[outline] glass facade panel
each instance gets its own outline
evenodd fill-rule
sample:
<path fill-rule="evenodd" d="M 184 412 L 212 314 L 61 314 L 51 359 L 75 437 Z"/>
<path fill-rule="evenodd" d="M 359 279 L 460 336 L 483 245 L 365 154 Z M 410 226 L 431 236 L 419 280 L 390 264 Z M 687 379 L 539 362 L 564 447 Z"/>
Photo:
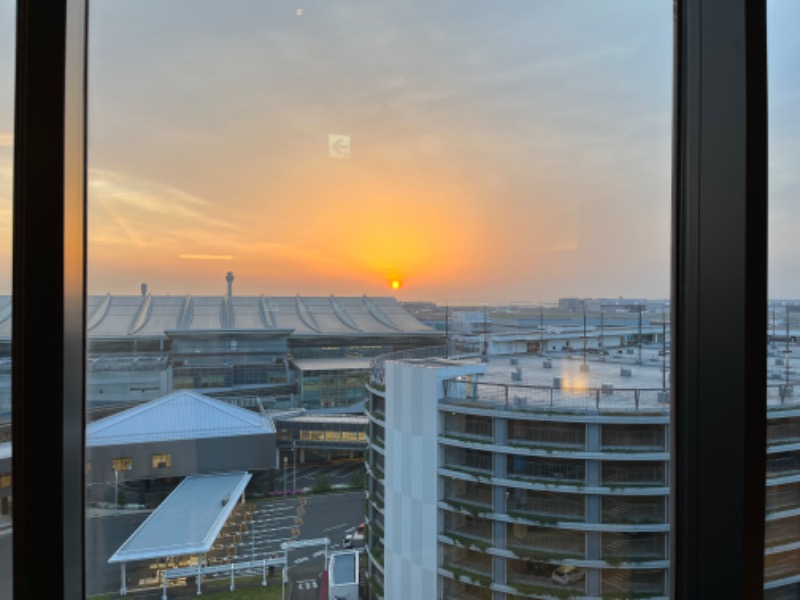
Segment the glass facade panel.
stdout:
<path fill-rule="evenodd" d="M 12 221 L 14 126 L 14 94 L 16 23 L 15 2 L 0 2 L 0 598 L 11 598 L 13 565 L 12 548 L 13 489 L 12 482 L 12 389 L 11 385 L 12 367 L 11 349 L 12 335 Z"/>
<path fill-rule="evenodd" d="M 797 373 L 800 366 L 800 289 L 797 285 L 797 276 L 800 266 L 796 232 L 800 219 L 796 195 L 800 187 L 800 122 L 796 109 L 800 96 L 796 67 L 800 54 L 800 44 L 795 33 L 800 20 L 799 6 L 787 0 L 767 0 L 769 115 L 769 252 L 767 330 L 767 425 L 765 558 L 764 562 L 765 598 L 772 599 L 797 597 L 797 580 L 800 575 L 800 557 L 796 548 L 800 540 L 800 527 L 797 512 L 800 507 L 800 455 L 796 449 L 800 434 L 800 421 L 796 415 L 800 390 Z"/>
<path fill-rule="evenodd" d="M 234 10 L 222 1 L 111 0 L 91 6 L 89 49 L 88 409 L 87 456 L 93 463 L 92 490 L 158 512 L 199 478 L 234 470 L 251 477 L 210 550 L 182 561 L 236 561 L 280 553 L 280 543 L 354 531 L 347 544 L 364 543 L 365 586 L 375 598 L 485 597 L 491 583 L 496 598 L 568 592 L 593 597 L 603 591 L 609 568 L 615 587 L 636 594 L 656 588 L 624 563 L 626 552 L 644 554 L 651 538 L 629 536 L 604 517 L 602 495 L 638 496 L 627 487 L 666 486 L 667 381 L 672 1 L 583 4 L 576 12 L 557 2 L 384 2 L 318 1 L 299 7 L 249 1 Z M 340 503 L 353 512 L 323 525 L 308 513 L 335 501 L 322 496 L 301 504 L 297 492 L 341 490 L 361 456 L 368 459 L 366 493 Z M 89 522 L 90 592 L 114 593 L 106 549 L 111 529 Z M 397 512 L 409 500 L 425 526 L 414 557 L 400 544 Z M 309 550 L 288 570 L 293 582 L 315 580 L 325 565 Z M 429 368 L 430 381 L 407 383 L 397 366 Z M 266 515 L 269 501 L 292 515 L 289 523 Z M 666 582 L 669 564 L 662 555 L 652 569 Z M 436 495 L 419 502 L 418 486 Z M 639 507 L 618 503 L 616 514 Z M 130 574 L 150 567 L 130 563 Z M 225 495 L 218 508 L 235 504 Z"/>

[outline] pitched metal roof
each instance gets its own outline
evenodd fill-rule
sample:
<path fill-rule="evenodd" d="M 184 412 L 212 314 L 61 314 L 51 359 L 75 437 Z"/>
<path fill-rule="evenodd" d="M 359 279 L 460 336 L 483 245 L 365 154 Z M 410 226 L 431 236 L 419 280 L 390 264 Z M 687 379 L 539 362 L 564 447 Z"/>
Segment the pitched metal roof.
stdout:
<path fill-rule="evenodd" d="M 91 423 L 87 427 L 87 447 L 173 440 L 180 440 L 266 434 L 275 432 L 274 426 L 268 417 L 252 411 L 225 403 L 191 391 L 179 391 Z"/>
<path fill-rule="evenodd" d="M 246 472 L 187 476 L 176 488 L 108 560 L 109 564 L 173 556 L 201 554 L 209 551 L 252 476 Z"/>

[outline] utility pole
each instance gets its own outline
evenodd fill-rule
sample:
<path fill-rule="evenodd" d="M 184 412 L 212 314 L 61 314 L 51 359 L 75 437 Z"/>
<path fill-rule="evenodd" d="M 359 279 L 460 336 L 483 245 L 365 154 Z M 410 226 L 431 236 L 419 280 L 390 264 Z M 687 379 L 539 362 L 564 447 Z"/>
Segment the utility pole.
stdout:
<path fill-rule="evenodd" d="M 584 300 L 582 301 L 583 307 L 583 362 L 584 368 L 586 364 L 587 344 L 587 322 L 586 305 L 586 301 Z"/>
<path fill-rule="evenodd" d="M 639 313 L 638 318 L 638 364 L 641 365 L 642 363 L 642 317 L 643 307 L 640 303 L 638 313 Z"/>
<path fill-rule="evenodd" d="M 785 381 L 787 385 L 789 382 L 790 369 L 789 364 L 789 359 L 791 351 L 790 348 L 790 337 L 789 308 L 788 304 L 785 308 L 786 337 L 785 356 Z"/>
<path fill-rule="evenodd" d="M 775 308 L 774 304 L 775 303 L 771 304 L 772 314 L 772 337 L 771 342 L 773 347 L 774 347 L 776 339 L 776 331 L 775 312 Z"/>
<path fill-rule="evenodd" d="M 488 362 L 488 349 L 487 310 L 487 306 L 484 302 L 483 311 L 483 352 L 484 362 Z"/>
<path fill-rule="evenodd" d="M 445 305 L 445 359 L 449 358 L 449 305 Z"/>
<path fill-rule="evenodd" d="M 666 312 L 664 307 L 662 310 L 662 391 L 666 391 Z"/>
<path fill-rule="evenodd" d="M 540 305 L 540 352 L 543 356 L 545 351 L 544 344 L 544 332 L 543 309 L 543 305 Z"/>

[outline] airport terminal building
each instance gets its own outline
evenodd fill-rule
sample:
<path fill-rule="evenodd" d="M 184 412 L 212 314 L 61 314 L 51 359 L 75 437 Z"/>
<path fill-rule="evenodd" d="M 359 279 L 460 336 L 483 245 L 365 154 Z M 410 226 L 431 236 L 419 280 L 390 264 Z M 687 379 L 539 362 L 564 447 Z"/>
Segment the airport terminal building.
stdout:
<path fill-rule="evenodd" d="M 273 408 L 336 408 L 363 400 L 364 383 L 369 373 L 368 359 L 385 353 L 442 344 L 443 334 L 419 322 L 392 297 L 233 296 L 233 276 L 229 273 L 227 294 L 219 296 L 153 295 L 143 283 L 140 295 L 95 295 L 87 298 L 87 398 L 90 409 L 149 401 L 179 390 L 194 390 L 213 397 L 237 398 L 242 406 Z M 10 411 L 12 297 L 0 295 L 0 419 Z"/>

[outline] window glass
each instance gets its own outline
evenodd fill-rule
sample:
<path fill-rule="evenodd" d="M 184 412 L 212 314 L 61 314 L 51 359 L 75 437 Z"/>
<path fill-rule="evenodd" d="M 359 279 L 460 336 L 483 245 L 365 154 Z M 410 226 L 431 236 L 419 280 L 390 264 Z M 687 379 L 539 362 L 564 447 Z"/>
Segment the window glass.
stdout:
<path fill-rule="evenodd" d="M 12 181 L 14 132 L 14 97 L 15 25 L 16 21 L 15 4 L 8 0 L 0 1 L 0 597 L 11 597 L 12 585 L 12 524 L 13 508 L 11 424 L 11 383 L 12 295 L 12 204 L 13 188 Z"/>
<path fill-rule="evenodd" d="M 113 469 L 117 472 L 124 471 L 130 471 L 133 467 L 133 463 L 132 458 L 128 457 L 121 457 L 112 459 L 112 465 Z"/>
<path fill-rule="evenodd" d="M 95 464 L 89 484 L 98 519 L 88 520 L 87 588 L 93 595 L 133 591 L 155 580 L 177 588 L 188 585 L 160 559 L 126 562 L 122 541 L 163 514 L 176 518 L 215 514 L 208 522 L 210 545 L 171 560 L 199 569 L 273 557 L 296 589 L 322 588 L 323 548 L 282 549 L 281 544 L 329 537 L 333 549 L 363 548 L 363 594 L 376 598 L 512 598 L 530 596 L 669 596 L 669 446 L 668 333 L 673 2 L 546 0 L 372 2 L 316 0 L 297 5 L 257 0 L 109 0 L 92 5 L 89 26 L 87 392 L 87 458 Z M 193 585 L 222 585 L 210 571 Z M 244 577 L 234 586 L 261 585 Z"/>
<path fill-rule="evenodd" d="M 157 469 L 170 468 L 172 465 L 172 454 L 166 453 L 168 454 L 156 454 L 151 457 L 151 464 L 152 468 Z"/>
<path fill-rule="evenodd" d="M 765 599 L 796 597 L 800 592 L 800 558 L 796 550 L 800 537 L 797 515 L 800 510 L 800 458 L 794 449 L 800 425 L 794 413 L 799 408 L 800 394 L 797 371 L 800 366 L 800 289 L 796 282 L 800 266 L 796 232 L 800 224 L 797 196 L 800 185 L 800 122 L 795 108 L 800 100 L 800 89 L 796 69 L 800 56 L 800 44 L 795 33 L 800 17 L 800 7 L 788 0 L 770 0 L 767 4 L 768 26 L 769 146 L 769 294 L 766 321 L 768 342 L 767 353 L 767 432 L 765 570 Z"/>

